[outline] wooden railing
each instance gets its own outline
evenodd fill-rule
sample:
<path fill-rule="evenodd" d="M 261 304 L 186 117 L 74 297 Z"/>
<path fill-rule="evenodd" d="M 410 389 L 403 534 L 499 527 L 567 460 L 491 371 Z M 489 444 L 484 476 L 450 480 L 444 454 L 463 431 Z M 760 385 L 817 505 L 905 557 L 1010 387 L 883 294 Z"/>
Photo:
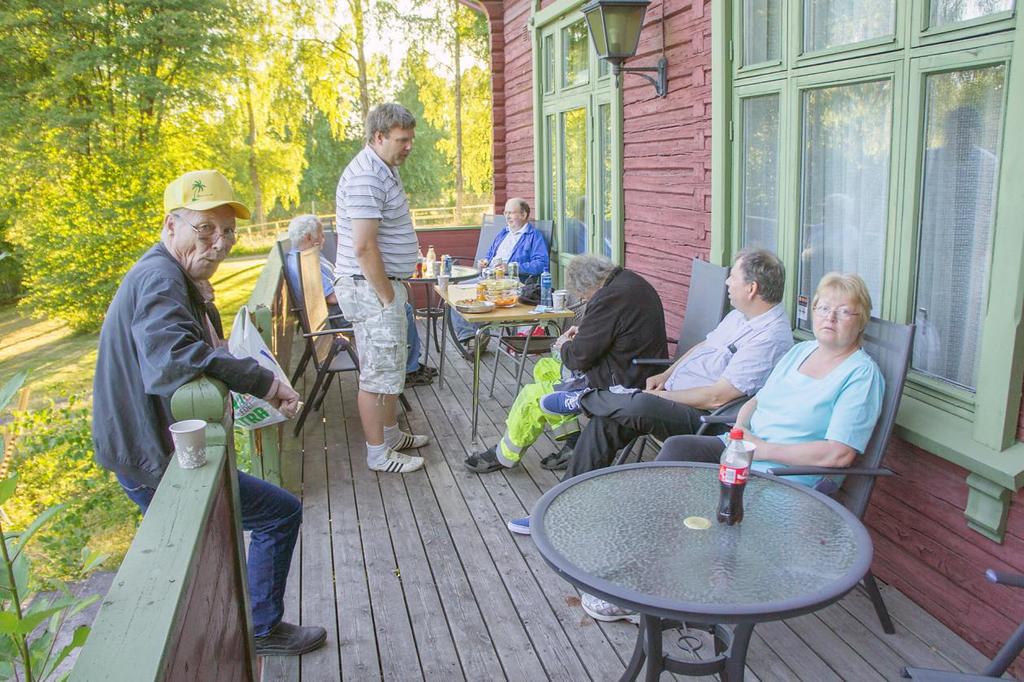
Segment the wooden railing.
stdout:
<path fill-rule="evenodd" d="M 435 207 L 410 209 L 414 225 L 417 229 L 426 228 L 451 227 L 479 226 L 482 214 L 492 212 L 493 204 L 475 204 L 462 207 L 460 211 L 453 207 Z M 290 219 L 238 226 L 238 245 L 243 248 L 250 249 L 270 248 L 279 237 L 287 231 Z M 318 215 L 326 230 L 333 230 L 335 225 L 335 213 Z"/>
<path fill-rule="evenodd" d="M 178 389 L 171 400 L 174 419 L 202 419 L 206 421 L 207 463 L 198 469 L 183 470 L 173 458 L 98 614 L 91 633 L 72 672 L 71 679 L 82 682 L 190 680 L 257 680 L 249 609 L 238 492 L 227 390 L 223 384 L 203 376 Z"/>

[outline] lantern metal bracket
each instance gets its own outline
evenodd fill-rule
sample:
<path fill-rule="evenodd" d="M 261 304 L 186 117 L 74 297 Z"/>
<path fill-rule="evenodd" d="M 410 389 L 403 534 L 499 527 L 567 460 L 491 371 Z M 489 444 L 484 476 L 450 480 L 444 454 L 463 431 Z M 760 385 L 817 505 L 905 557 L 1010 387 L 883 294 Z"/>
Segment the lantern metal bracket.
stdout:
<path fill-rule="evenodd" d="M 609 62 L 612 75 L 618 78 L 621 73 L 635 73 L 648 81 L 655 87 L 657 96 L 663 98 L 667 96 L 668 89 L 667 76 L 667 58 L 661 57 L 656 66 L 648 67 L 624 67 L 621 62 L 610 60 L 605 57 L 601 57 Z M 658 74 L 654 77 L 647 75 L 648 71 Z"/>

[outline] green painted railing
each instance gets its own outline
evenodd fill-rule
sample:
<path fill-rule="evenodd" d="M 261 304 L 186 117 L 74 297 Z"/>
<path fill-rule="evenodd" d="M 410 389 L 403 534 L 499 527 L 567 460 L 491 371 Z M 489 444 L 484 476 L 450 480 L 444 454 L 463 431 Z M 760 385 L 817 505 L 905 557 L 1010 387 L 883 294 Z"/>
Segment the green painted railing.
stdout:
<path fill-rule="evenodd" d="M 142 682 L 170 680 L 257 680 L 249 610 L 231 420 L 225 385 L 202 376 L 180 388 L 171 399 L 174 419 L 202 419 L 206 421 L 207 463 L 198 469 L 183 470 L 172 460 L 96 618 L 93 629 L 70 678 L 82 682 Z"/>

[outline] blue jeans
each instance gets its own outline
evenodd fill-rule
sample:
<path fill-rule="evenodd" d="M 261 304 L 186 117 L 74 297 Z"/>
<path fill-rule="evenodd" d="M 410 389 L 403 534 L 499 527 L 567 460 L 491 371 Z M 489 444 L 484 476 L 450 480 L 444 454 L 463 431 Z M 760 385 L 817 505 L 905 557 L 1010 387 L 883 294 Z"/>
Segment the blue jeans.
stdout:
<path fill-rule="evenodd" d="M 407 342 L 409 349 L 406 369 L 407 373 L 416 371 L 420 366 L 420 359 L 421 342 L 415 322 L 413 304 L 406 302 L 406 314 L 408 323 L 407 330 Z"/>
<path fill-rule="evenodd" d="M 248 581 L 255 637 L 265 636 L 281 621 L 284 609 L 283 598 L 292 556 L 302 518 L 301 502 L 293 495 L 281 488 L 242 472 L 237 472 L 243 529 L 252 531 L 247 561 Z M 148 486 L 139 485 L 117 474 L 118 480 L 127 495 L 145 514 L 156 491 Z"/>

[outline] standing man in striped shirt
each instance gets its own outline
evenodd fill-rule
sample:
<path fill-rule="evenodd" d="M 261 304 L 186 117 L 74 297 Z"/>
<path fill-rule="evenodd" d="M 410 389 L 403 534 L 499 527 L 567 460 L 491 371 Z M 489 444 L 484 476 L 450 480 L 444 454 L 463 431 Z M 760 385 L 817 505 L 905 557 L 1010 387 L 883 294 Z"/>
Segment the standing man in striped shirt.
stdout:
<path fill-rule="evenodd" d="M 423 447 L 428 441 L 426 436 L 403 433 L 398 426 L 396 412 L 397 397 L 403 390 L 405 378 L 407 321 L 405 313 L 407 294 L 403 281 L 413 274 L 419 252 L 405 191 L 397 170 L 412 150 L 416 120 L 406 108 L 395 103 L 377 105 L 370 111 L 366 123 L 367 146 L 348 164 L 339 181 L 336 196 L 338 247 L 336 263 L 336 294 L 346 319 L 353 324 L 360 365 L 358 406 L 366 443 L 368 468 L 389 473 L 408 473 L 422 468 L 424 459 L 400 451 Z"/>

